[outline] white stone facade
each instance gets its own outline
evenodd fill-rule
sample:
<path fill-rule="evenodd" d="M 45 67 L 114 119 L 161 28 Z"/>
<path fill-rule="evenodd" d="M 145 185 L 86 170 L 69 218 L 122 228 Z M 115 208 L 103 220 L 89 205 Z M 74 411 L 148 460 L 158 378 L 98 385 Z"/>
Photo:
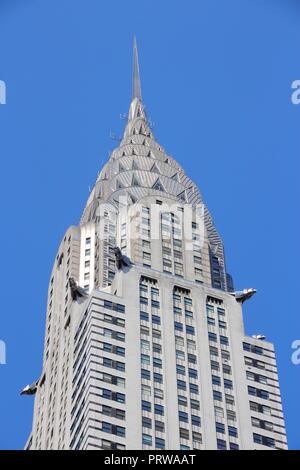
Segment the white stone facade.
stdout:
<path fill-rule="evenodd" d="M 287 445 L 273 344 L 245 336 L 241 304 L 234 296 L 231 278 L 226 272 L 223 245 L 197 187 L 173 158 L 167 155 L 155 139 L 149 125 L 141 99 L 136 46 L 134 52 L 134 91 L 123 139 L 101 171 L 88 200 L 79 226 L 69 228 L 58 250 L 49 286 L 43 369 L 36 393 L 32 433 L 26 445 L 30 449 L 286 449 Z M 72 300 L 69 284 L 70 277 L 86 290 L 87 296 Z M 114 250 L 117 245 L 132 264 L 117 270 Z"/>

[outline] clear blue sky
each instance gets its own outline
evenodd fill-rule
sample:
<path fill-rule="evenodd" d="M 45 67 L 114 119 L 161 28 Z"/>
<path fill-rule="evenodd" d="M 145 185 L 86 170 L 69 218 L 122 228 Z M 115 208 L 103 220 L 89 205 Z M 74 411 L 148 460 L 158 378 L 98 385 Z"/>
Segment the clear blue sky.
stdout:
<path fill-rule="evenodd" d="M 0 338 L 7 344 L 7 365 L 0 365 L 0 449 L 22 448 L 31 427 L 33 398 L 19 396 L 19 389 L 40 376 L 41 367 L 48 279 L 57 247 L 67 226 L 78 223 L 90 186 L 115 143 L 109 139 L 109 131 L 121 133 L 124 123 L 118 116 L 128 110 L 131 90 L 131 54 L 133 34 L 138 36 L 143 98 L 155 126 L 156 137 L 169 153 L 176 158 L 198 185 L 224 240 L 228 270 L 232 273 L 237 288 L 256 287 L 259 293 L 244 306 L 247 334 L 264 333 L 276 346 L 280 379 L 290 448 L 300 448 L 299 378 L 300 367 L 291 363 L 291 342 L 300 338 L 298 297 L 299 293 L 299 192 L 300 107 L 291 104 L 291 82 L 300 78 L 299 52 L 300 38 L 300 5 L 298 0 L 129 0 L 111 1 L 88 0 L 0 0 L 0 78 L 7 84 L 7 105 L 0 106 L 1 206 L 1 299 Z"/>

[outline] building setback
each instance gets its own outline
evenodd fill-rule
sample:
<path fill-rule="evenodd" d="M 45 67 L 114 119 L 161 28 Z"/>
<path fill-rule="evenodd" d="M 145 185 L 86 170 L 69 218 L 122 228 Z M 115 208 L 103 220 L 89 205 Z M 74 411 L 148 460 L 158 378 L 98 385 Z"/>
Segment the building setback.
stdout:
<path fill-rule="evenodd" d="M 197 187 L 173 158 L 156 141 L 142 102 L 137 49 L 134 42 L 133 79 L 133 94 L 123 138 L 102 169 L 90 194 L 79 225 L 68 228 L 58 250 L 49 285 L 43 367 L 40 379 L 23 393 L 36 393 L 32 430 L 25 449 L 288 449 L 273 345 L 260 336 L 245 336 L 241 304 L 255 293 L 254 288 L 235 293 L 231 277 L 226 271 L 223 244 Z"/>

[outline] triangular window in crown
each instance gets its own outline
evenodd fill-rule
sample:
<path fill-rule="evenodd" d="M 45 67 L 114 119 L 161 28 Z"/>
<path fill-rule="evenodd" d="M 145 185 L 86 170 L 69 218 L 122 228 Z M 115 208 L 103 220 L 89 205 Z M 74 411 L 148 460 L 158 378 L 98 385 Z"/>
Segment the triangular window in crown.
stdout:
<path fill-rule="evenodd" d="M 152 151 L 150 149 L 147 155 L 147 157 L 153 157 Z"/>
<path fill-rule="evenodd" d="M 154 189 L 160 191 L 165 191 L 165 190 L 159 178 L 158 178 L 155 182 L 153 186 L 152 185 L 152 189 Z"/>
<path fill-rule="evenodd" d="M 126 156 L 126 154 L 124 150 L 122 153 L 122 156 Z"/>
<path fill-rule="evenodd" d="M 159 174 L 161 173 L 156 163 L 154 163 L 150 170 L 152 172 L 159 173 Z"/>
<path fill-rule="evenodd" d="M 134 175 L 133 174 L 131 186 L 140 186 L 140 184 L 138 178 Z"/>
<path fill-rule="evenodd" d="M 121 181 L 117 179 L 116 182 L 116 189 L 123 189 L 125 187 Z"/>
<path fill-rule="evenodd" d="M 179 176 L 178 173 L 175 173 L 171 178 L 173 181 L 180 182 Z"/>
<path fill-rule="evenodd" d="M 186 202 L 186 195 L 185 191 L 182 192 L 177 195 L 177 196 L 182 202 Z"/>
<path fill-rule="evenodd" d="M 165 161 L 163 162 L 168 164 L 169 162 L 169 158 L 167 158 L 164 160 Z"/>
<path fill-rule="evenodd" d="M 119 173 L 125 171 L 126 171 L 126 169 L 120 162 L 119 164 Z"/>
<path fill-rule="evenodd" d="M 132 155 L 137 155 L 137 154 L 134 148 L 132 150 Z"/>
<path fill-rule="evenodd" d="M 138 170 L 140 169 L 136 161 L 134 159 L 132 162 L 132 169 L 135 170 L 133 169 Z"/>
<path fill-rule="evenodd" d="M 137 202 L 137 198 L 136 198 L 131 194 L 129 192 L 128 196 L 129 202 L 132 202 L 130 203 L 135 204 Z"/>
<path fill-rule="evenodd" d="M 136 135 L 137 133 L 136 128 L 134 128 L 133 131 L 133 135 Z"/>

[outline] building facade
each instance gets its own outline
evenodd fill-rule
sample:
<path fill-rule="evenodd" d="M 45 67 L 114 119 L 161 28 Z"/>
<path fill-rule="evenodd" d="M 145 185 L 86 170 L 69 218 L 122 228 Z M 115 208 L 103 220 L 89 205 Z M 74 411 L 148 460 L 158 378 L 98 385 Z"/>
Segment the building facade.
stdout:
<path fill-rule="evenodd" d="M 49 285 L 43 369 L 35 388 L 35 400 L 32 432 L 26 445 L 26 449 L 201 449 L 287 449 L 287 442 L 273 345 L 260 337 L 245 336 L 241 304 L 253 294 L 253 289 L 235 293 L 231 277 L 226 271 L 223 244 L 197 187 L 173 158 L 169 156 L 155 139 L 142 102 L 137 49 L 134 43 L 133 94 L 123 138 L 102 169 L 90 194 L 79 225 L 68 228 L 57 253 Z"/>

